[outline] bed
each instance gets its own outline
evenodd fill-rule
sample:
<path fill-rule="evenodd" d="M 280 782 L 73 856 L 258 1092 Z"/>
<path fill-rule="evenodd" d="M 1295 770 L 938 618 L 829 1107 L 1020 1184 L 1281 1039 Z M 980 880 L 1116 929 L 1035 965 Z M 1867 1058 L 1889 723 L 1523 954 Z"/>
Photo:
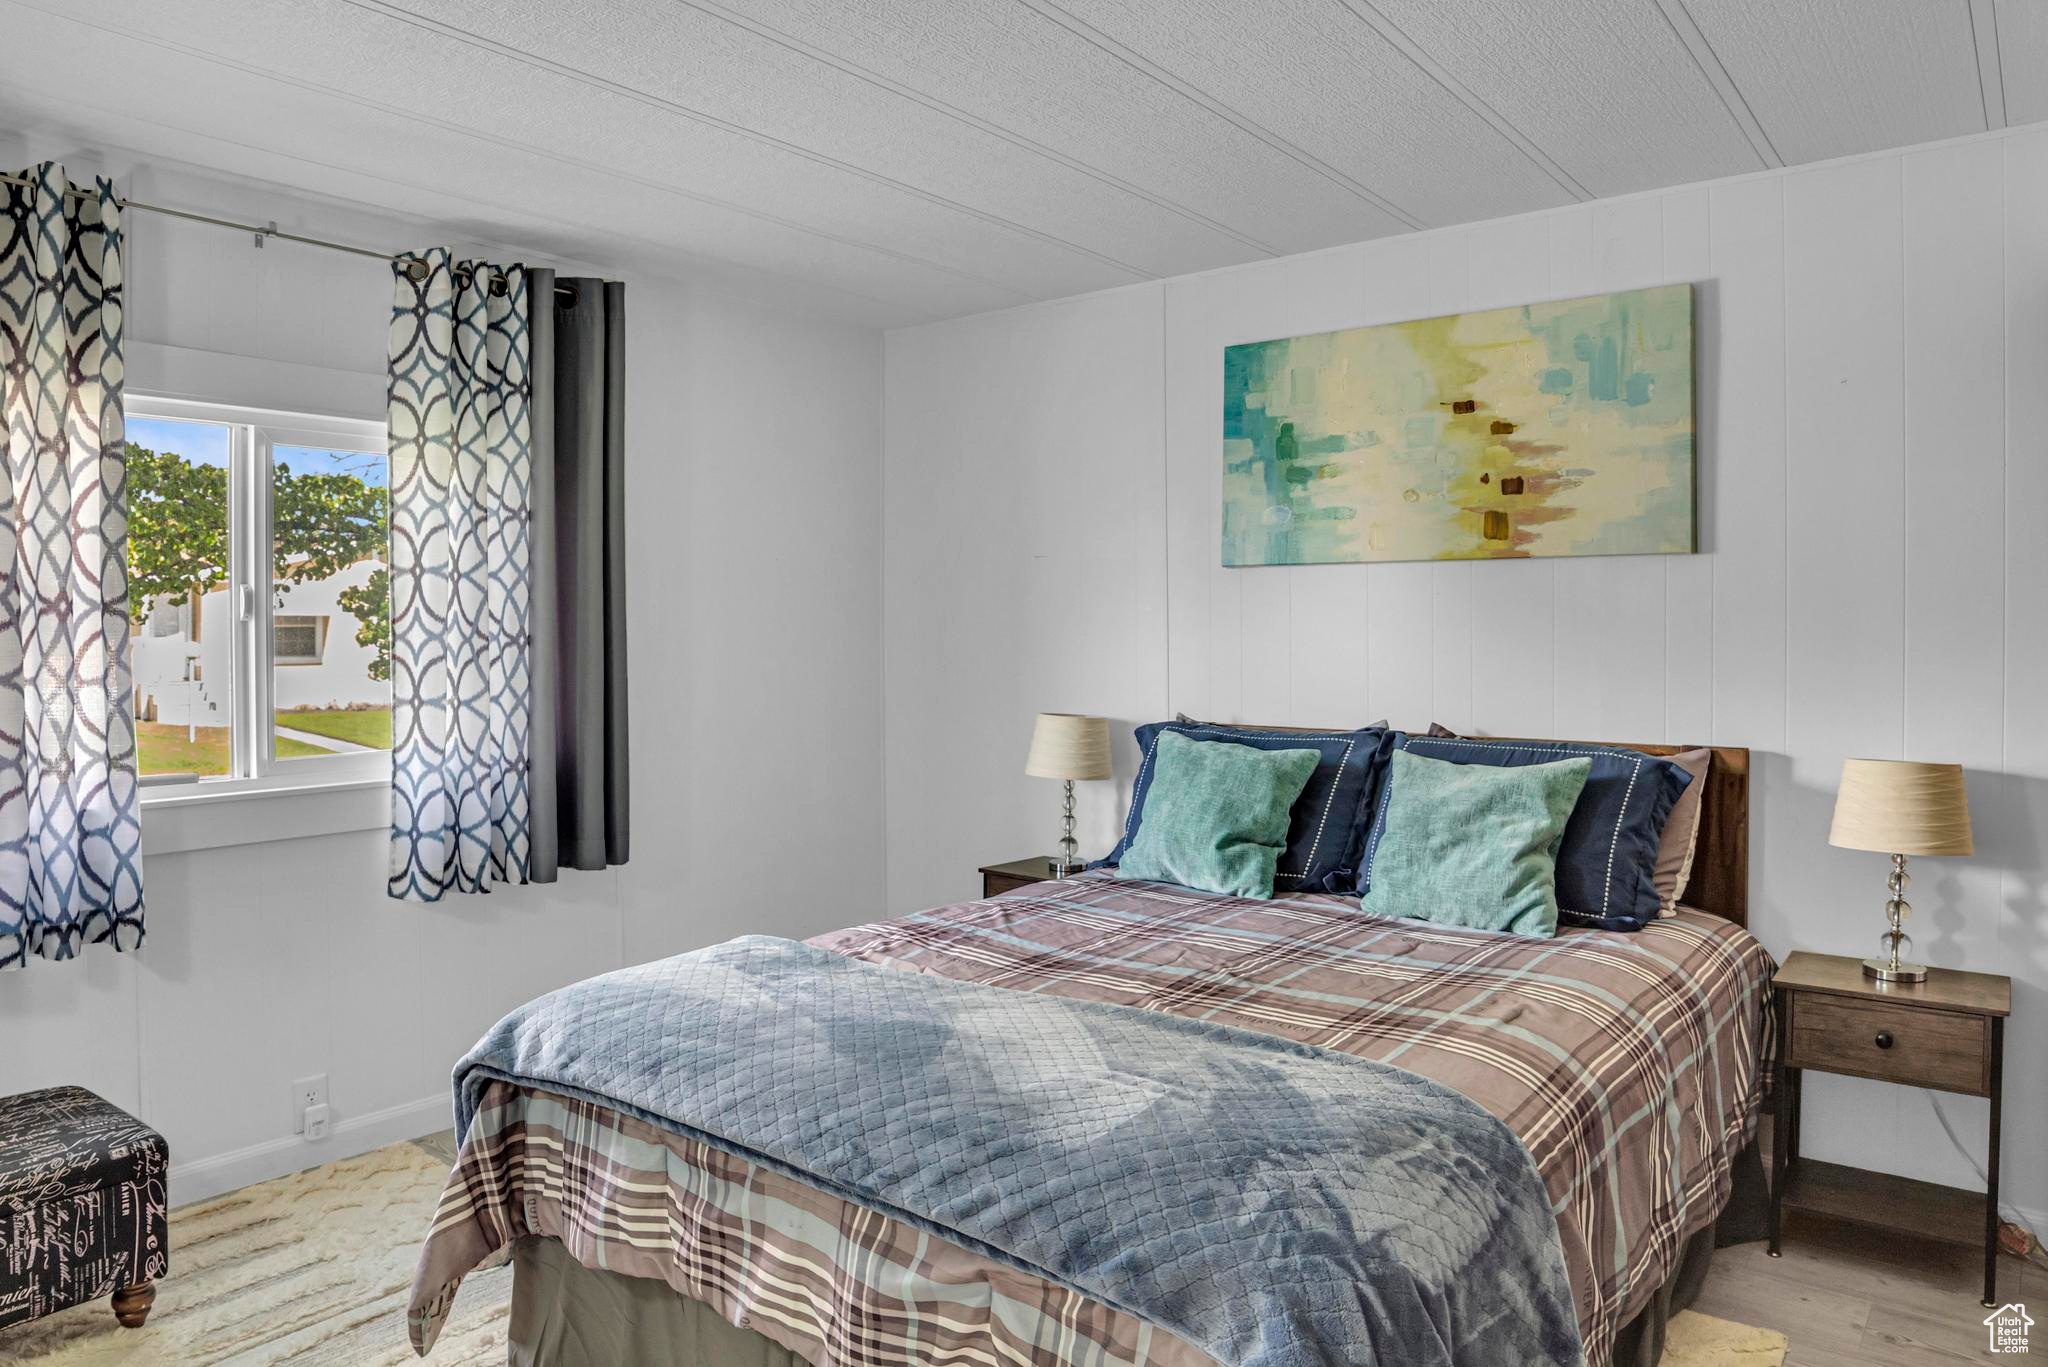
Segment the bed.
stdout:
<path fill-rule="evenodd" d="M 1300 893 L 1257 902 L 1093 873 L 814 938 L 812 948 L 895 972 L 1206 1022 L 1399 1069 L 1451 1089 L 1502 1122 L 1526 1150 L 1546 1196 L 1585 1362 L 1633 1367 L 1657 1361 L 1663 1322 L 1695 1289 L 1732 1192 L 1750 1177 L 1770 1023 L 1765 1004 L 1772 961 L 1746 930 L 1748 753 L 1717 747 L 1703 794 L 1699 840 L 1686 908 L 1633 934 L 1567 930 L 1547 941 L 1363 916 L 1355 898 Z M 969 1240 L 956 1241 L 612 1102 L 597 1088 L 559 1089 L 506 1075 L 482 1085 L 418 1268 L 408 1319 L 415 1349 L 428 1351 L 468 1271 L 510 1260 L 516 1265 L 510 1360 L 519 1363 L 673 1361 L 815 1367 L 1011 1363 L 1050 1367 L 1213 1367 L 1219 1359 L 1187 1339 Z"/>

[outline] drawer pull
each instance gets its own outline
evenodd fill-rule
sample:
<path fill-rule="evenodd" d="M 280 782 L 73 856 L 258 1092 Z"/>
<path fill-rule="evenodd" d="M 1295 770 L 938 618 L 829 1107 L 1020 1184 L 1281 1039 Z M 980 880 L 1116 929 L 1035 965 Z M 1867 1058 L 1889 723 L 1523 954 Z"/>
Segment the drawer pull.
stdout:
<path fill-rule="evenodd" d="M 1879 1031 L 1875 1037 L 1875 1046 L 1882 1050 L 1887 1050 L 1891 1048 L 1894 1042 L 1894 1038 L 1890 1031 Z"/>

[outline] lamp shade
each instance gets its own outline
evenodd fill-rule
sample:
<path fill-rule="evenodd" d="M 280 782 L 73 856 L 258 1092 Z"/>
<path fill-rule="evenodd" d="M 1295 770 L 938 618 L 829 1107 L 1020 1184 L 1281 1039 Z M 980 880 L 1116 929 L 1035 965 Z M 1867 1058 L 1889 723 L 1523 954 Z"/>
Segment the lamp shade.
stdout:
<path fill-rule="evenodd" d="M 1961 765 L 1861 759 L 1849 759 L 1844 762 L 1829 841 L 1837 847 L 1906 855 L 1969 855 L 1974 849 L 1963 770 Z"/>
<path fill-rule="evenodd" d="M 1107 718 L 1060 713 L 1039 713 L 1036 718 L 1025 771 L 1028 776 L 1082 780 L 1105 779 L 1112 777 Z"/>

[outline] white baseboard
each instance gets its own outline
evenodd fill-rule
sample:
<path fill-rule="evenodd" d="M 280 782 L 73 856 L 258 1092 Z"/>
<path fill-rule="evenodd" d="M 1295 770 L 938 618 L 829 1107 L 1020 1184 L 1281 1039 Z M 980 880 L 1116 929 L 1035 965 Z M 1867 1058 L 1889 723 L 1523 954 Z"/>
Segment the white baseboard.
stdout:
<path fill-rule="evenodd" d="M 336 1121 L 327 1139 L 310 1143 L 294 1133 L 214 1156 L 181 1163 L 174 1154 L 169 1176 L 169 1200 L 173 1207 L 215 1196 L 250 1184 L 287 1175 L 441 1129 L 452 1123 L 452 1101 L 444 1094 Z"/>

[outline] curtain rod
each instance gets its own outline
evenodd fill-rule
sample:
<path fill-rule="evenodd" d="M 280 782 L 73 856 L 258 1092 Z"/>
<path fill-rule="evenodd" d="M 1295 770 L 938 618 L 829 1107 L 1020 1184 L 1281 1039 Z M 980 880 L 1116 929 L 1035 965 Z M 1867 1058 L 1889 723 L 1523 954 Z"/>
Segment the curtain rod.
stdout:
<path fill-rule="evenodd" d="M 276 238 L 315 247 L 393 262 L 407 259 L 406 254 L 398 254 L 282 231 L 272 222 L 261 225 L 243 223 L 189 211 L 116 197 L 114 203 L 124 209 L 133 209 L 251 233 L 260 247 L 265 238 Z M 424 279 L 427 268 L 424 262 L 414 258 L 408 262 L 407 275 L 417 283 Z M 33 189 L 36 183 L 24 177 L 0 172 L 0 183 Z M 572 286 L 556 285 L 556 298 L 573 303 L 577 293 Z M 88 191 L 68 187 L 64 193 L 71 198 L 85 199 L 97 197 Z M 504 275 L 494 275 L 491 284 L 501 290 L 505 283 Z"/>

